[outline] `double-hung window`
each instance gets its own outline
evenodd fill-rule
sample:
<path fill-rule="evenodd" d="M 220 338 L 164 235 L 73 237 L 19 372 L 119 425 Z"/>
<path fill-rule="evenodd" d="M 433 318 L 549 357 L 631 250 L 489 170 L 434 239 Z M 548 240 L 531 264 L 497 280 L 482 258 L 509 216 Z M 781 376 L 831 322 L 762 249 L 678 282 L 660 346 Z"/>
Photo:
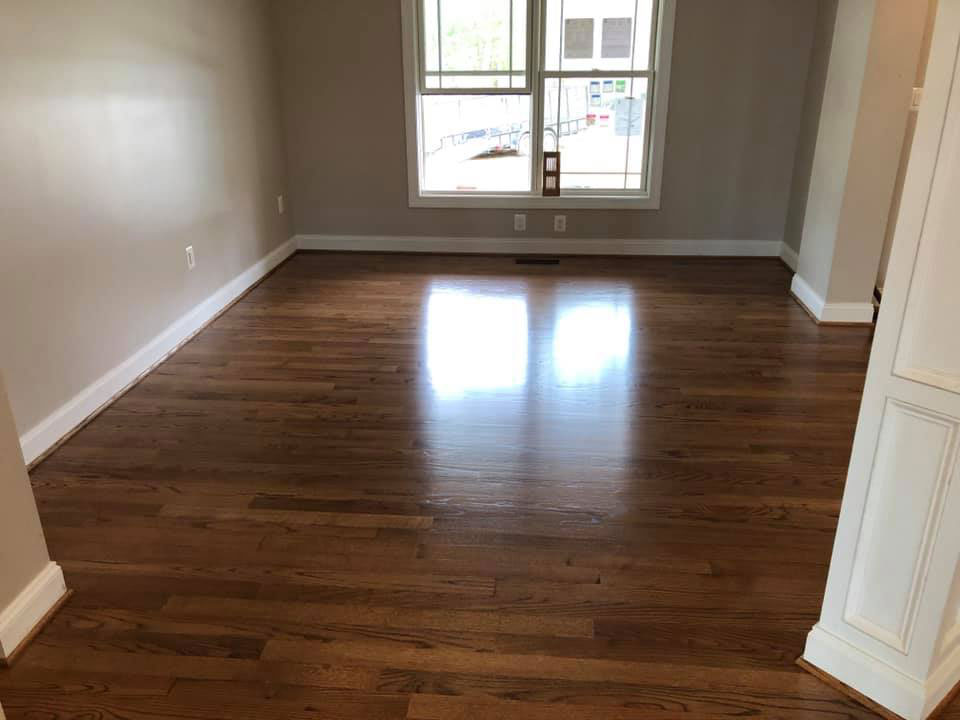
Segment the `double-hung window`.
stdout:
<path fill-rule="evenodd" d="M 660 198 L 675 0 L 402 0 L 410 204 L 414 207 L 473 207 L 658 208 Z M 560 197 L 544 196 L 543 153 L 560 151 Z"/>

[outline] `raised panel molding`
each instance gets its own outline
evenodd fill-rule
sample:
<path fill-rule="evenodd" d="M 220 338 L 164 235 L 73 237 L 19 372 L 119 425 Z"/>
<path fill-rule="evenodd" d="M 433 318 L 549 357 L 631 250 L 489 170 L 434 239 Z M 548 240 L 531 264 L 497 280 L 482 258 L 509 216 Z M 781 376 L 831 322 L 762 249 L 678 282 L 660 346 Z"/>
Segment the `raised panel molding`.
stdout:
<path fill-rule="evenodd" d="M 882 418 L 876 452 L 868 486 L 865 510 L 844 611 L 844 620 L 850 625 L 899 652 L 908 656 L 934 544 L 939 531 L 946 499 L 957 462 L 957 433 L 959 420 L 888 398 Z M 902 492 L 905 477 L 909 479 L 911 493 Z"/>

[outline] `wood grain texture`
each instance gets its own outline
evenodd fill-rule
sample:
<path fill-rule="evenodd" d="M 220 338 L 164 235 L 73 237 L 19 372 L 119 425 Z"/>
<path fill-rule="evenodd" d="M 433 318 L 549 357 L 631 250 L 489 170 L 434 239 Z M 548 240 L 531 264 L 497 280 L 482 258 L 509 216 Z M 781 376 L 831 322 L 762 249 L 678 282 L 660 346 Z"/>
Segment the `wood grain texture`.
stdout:
<path fill-rule="evenodd" d="M 776 260 L 564 258 L 557 266 L 517 266 L 508 258 L 298 254 L 50 456 L 31 474 L 50 547 L 76 594 L 10 670 L 0 671 L 0 697 L 9 718 L 128 720 L 214 719 L 637 720 L 644 718 L 871 718 L 873 714 L 793 663 L 819 613 L 870 344 L 868 329 L 816 327 L 787 294 L 791 275 Z"/>

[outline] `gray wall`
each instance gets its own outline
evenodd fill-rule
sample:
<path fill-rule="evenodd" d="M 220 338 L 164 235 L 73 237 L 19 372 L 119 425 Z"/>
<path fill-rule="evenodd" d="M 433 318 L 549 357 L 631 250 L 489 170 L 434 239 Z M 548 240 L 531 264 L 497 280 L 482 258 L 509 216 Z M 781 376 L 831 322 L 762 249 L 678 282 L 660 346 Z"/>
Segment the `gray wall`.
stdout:
<path fill-rule="evenodd" d="M 6 374 L 11 404 L 21 434 L 135 352 L 181 316 L 289 237 L 287 218 L 278 216 L 275 197 L 283 191 L 284 170 L 278 95 L 267 0 L 0 0 L 0 349 L 0 365 Z M 194 245 L 199 265 L 187 273 L 184 247 Z"/>
<path fill-rule="evenodd" d="M 678 0 L 661 211 L 569 211 L 568 237 L 684 239 L 783 239 L 818 6 L 810 0 Z M 295 231 L 303 234 L 467 236 L 512 236 L 512 214 L 506 211 L 409 209 L 407 199 L 400 17 L 398 0 L 278 0 L 273 4 L 280 60 L 288 171 Z M 527 236 L 551 235 L 550 212 L 530 212 Z"/>
<path fill-rule="evenodd" d="M 800 249 L 812 169 L 830 57 L 839 0 L 817 0 L 818 11 L 809 71 L 801 120 L 801 130 L 797 151 L 784 237 L 785 243 L 797 253 Z"/>

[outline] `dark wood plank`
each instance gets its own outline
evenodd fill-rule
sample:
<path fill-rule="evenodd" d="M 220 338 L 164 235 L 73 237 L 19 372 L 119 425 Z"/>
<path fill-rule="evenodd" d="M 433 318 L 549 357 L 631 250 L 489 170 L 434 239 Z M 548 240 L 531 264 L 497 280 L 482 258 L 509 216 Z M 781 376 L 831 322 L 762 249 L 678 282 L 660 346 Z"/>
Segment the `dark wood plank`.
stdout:
<path fill-rule="evenodd" d="M 475 612 L 444 609 L 401 608 L 366 606 L 324 605 L 307 603 L 234 600 L 216 597 L 178 596 L 170 599 L 164 608 L 164 614 L 174 617 L 201 618 L 215 618 L 227 616 L 235 623 L 241 620 L 256 620 L 278 624 L 273 627 L 309 629 L 316 631 L 329 626 L 411 630 L 425 629 L 467 633 L 482 633 L 561 638 L 593 638 L 595 625 L 591 619 L 544 616 L 540 614 L 508 614 L 496 612 Z"/>

